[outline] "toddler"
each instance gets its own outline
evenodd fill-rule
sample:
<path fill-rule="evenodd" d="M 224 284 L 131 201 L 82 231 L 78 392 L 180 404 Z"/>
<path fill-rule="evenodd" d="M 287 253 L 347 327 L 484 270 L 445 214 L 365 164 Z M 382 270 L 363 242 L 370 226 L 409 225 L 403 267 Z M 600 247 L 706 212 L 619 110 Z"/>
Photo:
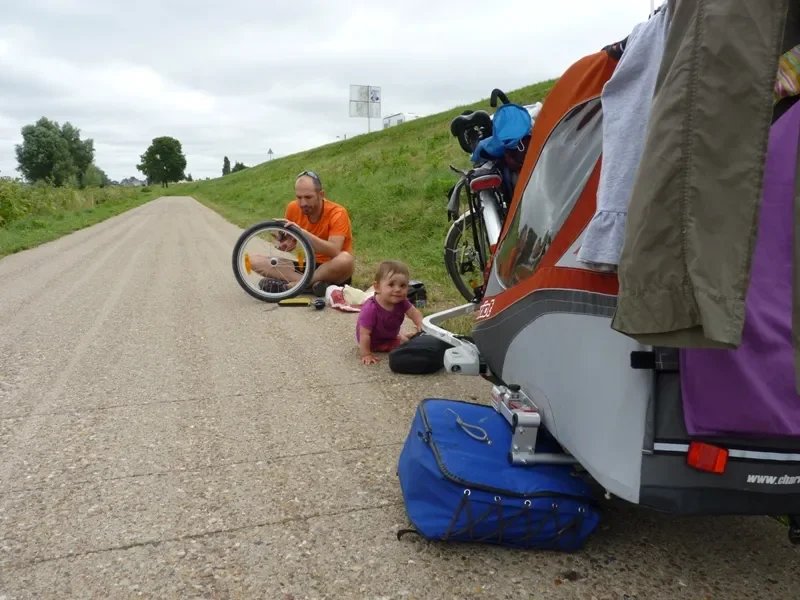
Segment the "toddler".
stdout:
<path fill-rule="evenodd" d="M 406 265 L 397 261 L 385 261 L 379 265 L 375 278 L 375 294 L 366 301 L 361 309 L 357 324 L 356 338 L 359 343 L 362 364 L 368 365 L 379 361 L 372 352 L 388 352 L 407 341 L 408 337 L 400 333 L 405 316 L 409 317 L 417 327 L 418 332 L 422 331 L 422 314 L 407 298 L 409 271 Z"/>

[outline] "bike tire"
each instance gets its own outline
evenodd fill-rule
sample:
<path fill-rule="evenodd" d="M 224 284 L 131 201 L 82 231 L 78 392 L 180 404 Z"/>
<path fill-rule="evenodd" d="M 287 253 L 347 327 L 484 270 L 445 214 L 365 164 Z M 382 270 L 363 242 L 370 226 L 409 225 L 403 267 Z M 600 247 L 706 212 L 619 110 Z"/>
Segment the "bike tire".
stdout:
<path fill-rule="evenodd" d="M 241 234 L 234 245 L 232 255 L 232 267 L 236 281 L 250 296 L 262 301 L 274 303 L 299 295 L 310 284 L 314 274 L 316 265 L 314 258 L 315 254 L 307 237 L 300 228 L 293 226 L 287 226 L 280 221 L 270 220 L 253 224 Z M 244 263 L 243 250 L 249 240 L 265 230 L 279 230 L 290 234 L 297 239 L 307 258 L 307 267 L 303 276 L 296 286 L 284 292 L 276 293 L 270 293 L 254 289 L 248 284 L 246 278 L 241 269 Z"/>
<path fill-rule="evenodd" d="M 459 271 L 459 267 L 456 258 L 458 250 L 458 244 L 460 237 L 472 228 L 473 215 L 467 211 L 453 223 L 450 228 L 446 237 L 444 248 L 444 260 L 446 269 L 451 279 L 461 295 L 469 302 L 475 301 L 475 293 L 463 280 Z M 484 273 L 480 272 L 481 286 L 484 285 Z"/>

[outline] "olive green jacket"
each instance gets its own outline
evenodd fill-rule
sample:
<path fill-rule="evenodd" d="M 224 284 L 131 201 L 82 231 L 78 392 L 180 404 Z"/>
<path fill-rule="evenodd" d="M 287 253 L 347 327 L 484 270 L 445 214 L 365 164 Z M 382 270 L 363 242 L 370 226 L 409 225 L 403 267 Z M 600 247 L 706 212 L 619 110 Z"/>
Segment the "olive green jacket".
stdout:
<path fill-rule="evenodd" d="M 643 151 L 629 203 L 625 238 L 618 270 L 620 289 L 612 328 L 645 344 L 662 346 L 737 348 L 741 342 L 747 292 L 758 221 L 766 154 L 774 106 L 773 94 L 779 56 L 797 43 L 797 7 L 789 8 L 790 0 L 669 0 L 670 23 L 662 63 L 658 74 Z M 795 291 L 795 323 L 800 323 L 800 284 Z M 795 271 L 800 275 L 800 246 L 796 245 Z"/>

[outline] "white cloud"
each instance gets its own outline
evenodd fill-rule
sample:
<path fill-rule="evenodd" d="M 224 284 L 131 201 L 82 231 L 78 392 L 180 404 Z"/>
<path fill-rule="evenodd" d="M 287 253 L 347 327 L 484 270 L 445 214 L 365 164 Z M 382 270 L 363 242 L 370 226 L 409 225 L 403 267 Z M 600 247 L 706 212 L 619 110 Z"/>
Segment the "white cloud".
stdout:
<path fill-rule="evenodd" d="M 116 180 L 136 174 L 137 160 L 154 136 L 173 135 L 182 141 L 193 177 L 219 176 L 224 155 L 251 165 L 266 160 L 269 147 L 279 156 L 366 131 L 367 122 L 347 116 L 350 83 L 380 85 L 383 93 L 383 114 L 405 111 L 428 114 L 485 97 L 495 87 L 509 90 L 558 75 L 573 61 L 627 35 L 635 24 L 647 17 L 650 3 L 644 0 L 510 0 L 488 4 L 481 0 L 406 0 L 405 4 L 380 0 L 280 2 L 273 0 L 237 0 L 200 2 L 185 0 L 26 0 L 4 6 L 0 32 L 0 172 L 11 175 L 16 167 L 14 145 L 20 141 L 20 128 L 44 115 L 60 122 L 69 121 L 95 140 L 97 164 Z"/>

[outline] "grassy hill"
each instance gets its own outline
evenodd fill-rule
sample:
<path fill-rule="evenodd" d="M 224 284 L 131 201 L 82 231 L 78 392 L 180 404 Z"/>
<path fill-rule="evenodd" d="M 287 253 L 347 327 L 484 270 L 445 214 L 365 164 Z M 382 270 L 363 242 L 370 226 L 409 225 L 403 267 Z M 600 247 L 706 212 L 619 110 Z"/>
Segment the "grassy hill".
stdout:
<path fill-rule="evenodd" d="M 469 166 L 469 159 L 449 132 L 450 121 L 466 108 L 490 110 L 488 98 L 471 105 L 459 107 L 398 126 L 320 147 L 284 158 L 266 162 L 237 173 L 211 180 L 171 186 L 165 193 L 175 195 L 190 195 L 242 228 L 264 219 L 283 216 L 285 206 L 294 196 L 294 178 L 302 170 L 313 170 L 321 176 L 328 197 L 348 207 L 352 221 L 357 268 L 354 284 L 363 287 L 371 284 L 375 265 L 383 259 L 397 259 L 408 263 L 413 277 L 425 282 L 430 303 L 434 306 L 457 302 L 460 296 L 448 277 L 443 262 L 443 244 L 449 225 L 446 215 L 446 194 L 456 180 L 456 175 L 449 170 L 449 164 L 464 168 Z M 508 93 L 511 102 L 526 104 L 542 100 L 555 82 L 551 79 Z"/>

